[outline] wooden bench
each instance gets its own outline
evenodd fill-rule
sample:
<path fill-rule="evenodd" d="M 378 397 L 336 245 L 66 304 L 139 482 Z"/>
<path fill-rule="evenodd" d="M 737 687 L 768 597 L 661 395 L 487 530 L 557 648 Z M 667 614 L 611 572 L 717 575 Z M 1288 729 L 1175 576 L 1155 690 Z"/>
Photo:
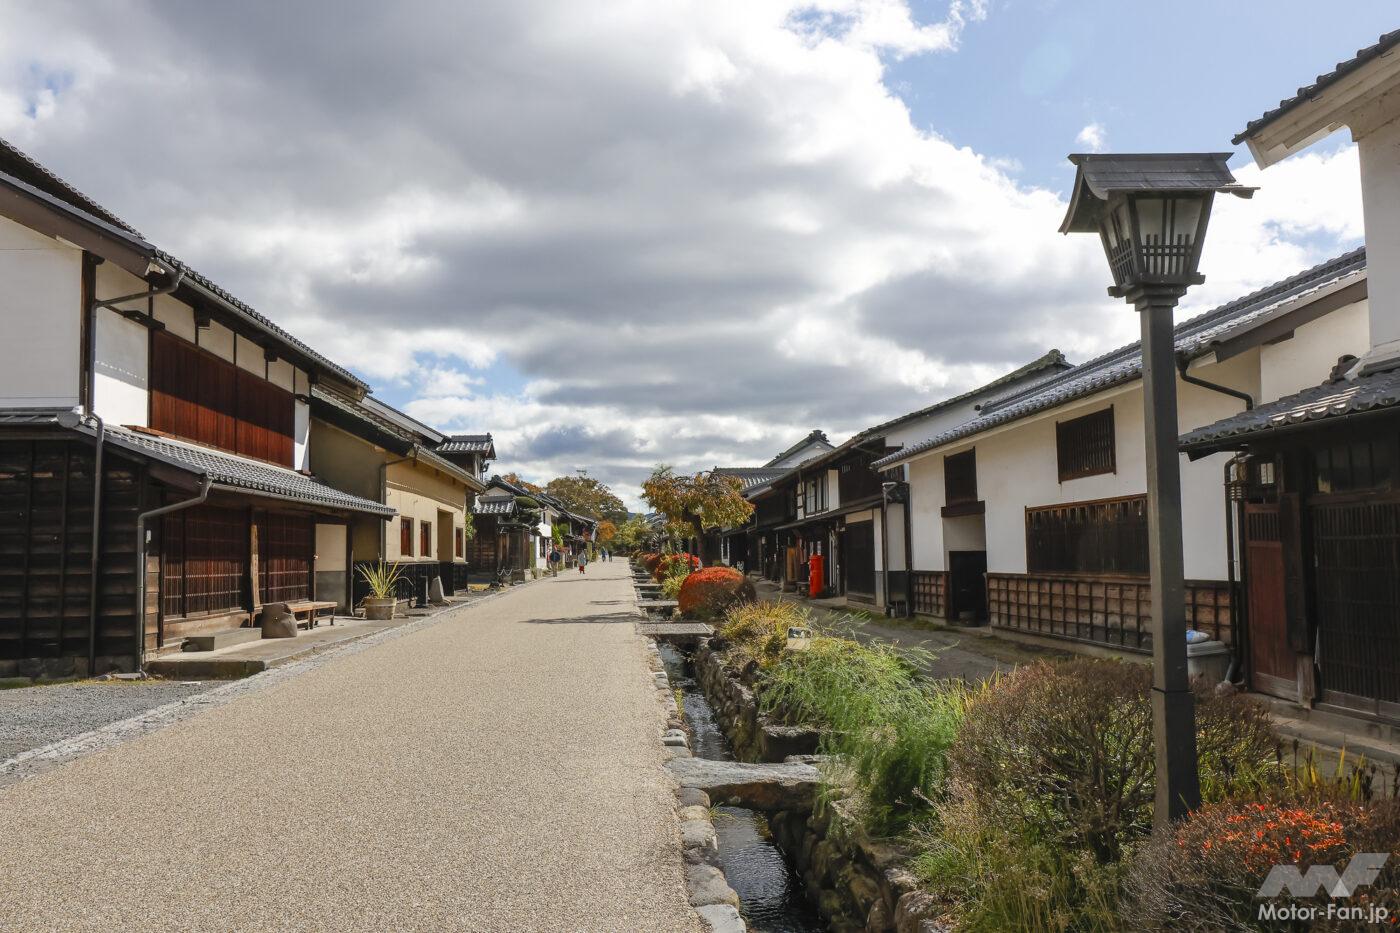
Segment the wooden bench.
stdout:
<path fill-rule="evenodd" d="M 297 619 L 299 627 L 304 625 L 308 630 L 314 628 L 320 620 L 322 612 L 328 613 L 330 624 L 334 625 L 334 610 L 338 604 L 330 601 L 322 601 L 303 600 L 287 603 L 288 609 Z"/>

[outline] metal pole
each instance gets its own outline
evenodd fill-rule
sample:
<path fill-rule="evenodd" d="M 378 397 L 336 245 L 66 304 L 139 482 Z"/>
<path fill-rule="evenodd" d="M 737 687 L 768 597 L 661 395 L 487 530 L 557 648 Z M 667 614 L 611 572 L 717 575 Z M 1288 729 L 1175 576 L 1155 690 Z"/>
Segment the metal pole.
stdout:
<path fill-rule="evenodd" d="M 1194 702 L 1187 671 L 1184 568 L 1176 390 L 1177 371 L 1173 343 L 1173 310 L 1185 288 L 1144 288 L 1129 296 L 1141 316 L 1144 418 L 1149 522 L 1149 555 L 1153 623 L 1153 677 L 1152 700 L 1156 754 L 1156 798 L 1153 823 L 1160 829 L 1185 816 L 1200 805 Z"/>

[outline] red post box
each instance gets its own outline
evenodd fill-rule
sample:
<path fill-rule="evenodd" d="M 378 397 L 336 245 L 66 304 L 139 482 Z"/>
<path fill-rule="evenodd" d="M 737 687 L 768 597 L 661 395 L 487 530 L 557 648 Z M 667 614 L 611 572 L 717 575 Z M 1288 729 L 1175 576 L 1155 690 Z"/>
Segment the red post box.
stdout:
<path fill-rule="evenodd" d="M 824 591 L 824 556 L 820 554 L 814 554 L 809 559 L 809 596 L 814 597 L 821 596 Z"/>

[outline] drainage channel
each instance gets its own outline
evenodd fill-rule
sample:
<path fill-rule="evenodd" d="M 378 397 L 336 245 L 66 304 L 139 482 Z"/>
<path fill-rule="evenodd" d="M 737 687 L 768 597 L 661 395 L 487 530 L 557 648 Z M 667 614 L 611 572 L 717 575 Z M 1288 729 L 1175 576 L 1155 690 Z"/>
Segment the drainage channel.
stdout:
<path fill-rule="evenodd" d="M 716 808 L 714 820 L 722 868 L 727 881 L 741 899 L 741 914 L 753 933 L 818 933 L 828 928 L 809 903 L 801 881 L 770 835 L 763 815 L 747 808 L 723 806 Z M 674 647 L 663 643 L 659 647 L 671 684 L 682 692 L 684 714 L 692 735 L 691 751 L 696 757 L 714 760 L 735 760 L 705 696 L 691 674 L 689 660 Z"/>

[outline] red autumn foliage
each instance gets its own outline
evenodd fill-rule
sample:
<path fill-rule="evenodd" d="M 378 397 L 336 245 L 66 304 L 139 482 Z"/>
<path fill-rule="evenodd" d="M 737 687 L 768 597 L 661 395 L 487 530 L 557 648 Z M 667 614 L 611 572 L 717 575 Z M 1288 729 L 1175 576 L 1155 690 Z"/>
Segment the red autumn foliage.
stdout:
<path fill-rule="evenodd" d="M 1253 929 L 1260 903 L 1255 893 L 1275 865 L 1296 865 L 1303 874 L 1313 865 L 1333 866 L 1340 873 L 1358 852 L 1391 852 L 1400 833 L 1400 801 L 1370 801 L 1324 800 L 1228 801 L 1203 807 L 1162 837 L 1152 840 L 1135 861 L 1130 884 L 1141 911 L 1142 928 L 1152 930 L 1186 930 Z M 1400 867 L 1389 863 L 1372 884 L 1358 888 L 1345 905 L 1367 909 L 1373 905 L 1393 905 L 1400 896 Z M 1333 924 L 1300 923 L 1298 929 L 1350 928 L 1346 923 Z"/>
<path fill-rule="evenodd" d="M 658 582 L 670 575 L 672 566 L 676 564 L 683 563 L 688 560 L 692 571 L 700 569 L 701 563 L 700 558 L 690 554 L 668 554 L 660 556 L 657 564 L 652 570 L 653 575 Z"/>
<path fill-rule="evenodd" d="M 716 619 L 737 602 L 754 600 L 756 596 L 753 585 L 738 571 L 730 567 L 716 566 L 692 572 L 681 586 L 678 597 L 678 608 L 683 616 L 705 619 Z"/>
<path fill-rule="evenodd" d="M 640 560 L 647 571 L 654 574 L 662 555 L 656 552 L 647 552 L 640 555 Z"/>

